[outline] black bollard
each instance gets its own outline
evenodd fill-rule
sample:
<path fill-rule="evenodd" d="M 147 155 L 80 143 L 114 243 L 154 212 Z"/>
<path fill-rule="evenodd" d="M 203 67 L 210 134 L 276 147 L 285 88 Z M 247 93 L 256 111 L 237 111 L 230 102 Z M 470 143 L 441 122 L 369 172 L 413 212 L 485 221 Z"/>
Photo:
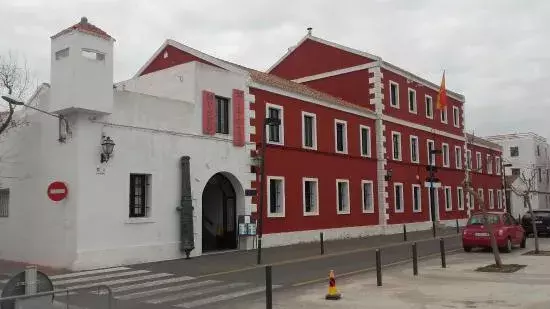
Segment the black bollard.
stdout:
<path fill-rule="evenodd" d="M 446 263 L 445 248 L 444 239 L 442 238 L 440 238 L 440 246 L 441 258 L 441 262 L 442 268 L 446 268 Z"/>
<path fill-rule="evenodd" d="M 265 271 L 266 289 L 266 308 L 268 309 L 272 309 L 272 267 L 273 266 L 269 265 L 265 267 Z"/>
<path fill-rule="evenodd" d="M 320 232 L 320 250 L 322 256 L 324 253 L 324 233 L 322 232 Z"/>
<path fill-rule="evenodd" d="M 377 282 L 377 286 L 382 286 L 382 277 L 381 256 L 380 249 L 377 249 L 376 252 L 376 266 Z"/>
<path fill-rule="evenodd" d="M 436 238 L 436 230 L 435 221 L 432 221 L 432 226 L 433 238 Z"/>
<path fill-rule="evenodd" d="M 403 240 L 406 241 L 407 241 L 407 233 L 406 226 L 407 225 L 403 224 Z"/>
<path fill-rule="evenodd" d="M 417 245 L 415 241 L 412 245 L 413 259 L 413 275 L 418 275 L 418 256 Z"/>
<path fill-rule="evenodd" d="M 460 229 L 458 219 L 456 219 L 456 231 L 458 235 L 460 233 Z"/>

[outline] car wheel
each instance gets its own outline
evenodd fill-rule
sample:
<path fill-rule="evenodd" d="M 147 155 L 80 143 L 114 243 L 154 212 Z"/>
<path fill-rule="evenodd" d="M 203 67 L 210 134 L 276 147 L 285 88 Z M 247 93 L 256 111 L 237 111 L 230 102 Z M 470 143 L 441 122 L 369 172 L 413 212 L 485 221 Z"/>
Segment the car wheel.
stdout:
<path fill-rule="evenodd" d="M 521 248 L 526 248 L 526 243 L 527 237 L 525 234 L 521 242 L 520 247 Z"/>
<path fill-rule="evenodd" d="M 507 238 L 505 247 L 503 248 L 504 250 L 504 252 L 509 253 L 512 251 L 512 242 L 510 238 Z"/>
<path fill-rule="evenodd" d="M 464 251 L 467 252 L 471 252 L 472 248 L 470 247 L 463 247 Z"/>

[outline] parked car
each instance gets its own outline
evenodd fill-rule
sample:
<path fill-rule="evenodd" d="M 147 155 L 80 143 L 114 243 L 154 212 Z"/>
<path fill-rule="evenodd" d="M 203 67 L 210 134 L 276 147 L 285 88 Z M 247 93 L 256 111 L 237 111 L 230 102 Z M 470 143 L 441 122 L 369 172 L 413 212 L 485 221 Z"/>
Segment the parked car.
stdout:
<path fill-rule="evenodd" d="M 497 245 L 502 251 L 511 252 L 514 245 L 518 245 L 522 248 L 525 248 L 527 235 L 523 227 L 511 216 L 505 212 L 487 211 L 487 221 L 492 224 L 494 236 L 496 237 Z M 475 212 L 469 219 L 466 226 L 463 231 L 462 238 L 463 247 L 466 252 L 470 252 L 475 247 L 479 247 L 490 248 L 491 246 L 489 233 L 483 219 L 483 214 L 480 212 Z"/>
<path fill-rule="evenodd" d="M 535 222 L 538 236 L 543 234 L 550 235 L 550 209 L 543 210 L 532 210 L 535 217 Z M 531 216 L 528 211 L 522 218 L 522 225 L 528 236 L 529 235 L 533 234 L 533 229 L 532 225 Z"/>

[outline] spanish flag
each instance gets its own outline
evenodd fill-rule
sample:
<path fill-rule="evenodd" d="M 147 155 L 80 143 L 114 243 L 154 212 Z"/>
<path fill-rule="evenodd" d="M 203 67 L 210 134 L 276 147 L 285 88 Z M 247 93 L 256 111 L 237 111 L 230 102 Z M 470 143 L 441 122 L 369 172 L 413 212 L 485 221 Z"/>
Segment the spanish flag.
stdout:
<path fill-rule="evenodd" d="M 444 70 L 441 83 L 437 98 L 437 103 L 436 107 L 439 111 L 440 110 L 447 106 L 447 98 L 445 84 L 445 72 Z"/>

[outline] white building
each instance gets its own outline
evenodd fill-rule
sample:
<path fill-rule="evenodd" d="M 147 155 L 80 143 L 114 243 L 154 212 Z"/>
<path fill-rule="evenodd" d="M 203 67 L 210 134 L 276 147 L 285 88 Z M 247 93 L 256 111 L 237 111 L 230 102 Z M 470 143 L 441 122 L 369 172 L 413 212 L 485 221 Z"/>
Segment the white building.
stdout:
<path fill-rule="evenodd" d="M 250 141 L 251 128 L 249 107 L 253 99 L 246 87 L 247 75 L 220 69 L 194 61 L 113 85 L 113 38 L 83 18 L 81 22 L 51 37 L 51 83 L 40 86 L 28 104 L 65 118 L 69 124 L 33 109 L 25 109 L 17 116 L 26 118 L 29 124 L 11 132 L 2 143 L 2 190 L 0 196 L 0 258 L 73 269 L 80 269 L 185 257 L 180 248 L 180 237 L 188 229 L 180 224 L 181 209 L 177 209 L 189 196 L 193 207 L 194 248 L 190 255 L 200 255 L 209 248 L 202 248 L 202 232 L 219 246 L 251 248 L 251 239 L 237 237 L 235 222 L 226 218 L 250 214 L 253 205 L 245 193 L 255 178 L 250 168 L 250 152 L 256 148 Z M 68 187 L 68 195 L 57 203 L 48 197 L 48 185 L 55 181 L 63 182 Z M 203 126 L 203 106 L 225 110 L 217 113 L 218 119 Z M 110 156 L 103 154 L 102 144 L 108 137 L 115 142 L 114 150 Z M 201 215 L 209 218 L 210 226 L 202 226 Z M 231 110 L 225 109 L 227 98 L 233 101 Z"/>
<path fill-rule="evenodd" d="M 550 208 L 550 167 L 549 146 L 545 137 L 530 132 L 528 133 L 522 133 L 499 135 L 486 137 L 484 138 L 502 146 L 503 150 L 503 163 L 505 167 L 504 171 L 507 176 L 516 176 L 507 178 L 508 182 L 512 181 L 512 185 L 518 188 L 526 188 L 522 182 L 520 175 L 524 175 L 528 178 L 533 177 L 535 193 L 531 196 L 531 204 L 534 209 L 541 209 Z M 507 196 L 509 199 L 513 216 L 522 215 L 528 210 L 522 198 L 512 192 L 508 191 Z"/>

